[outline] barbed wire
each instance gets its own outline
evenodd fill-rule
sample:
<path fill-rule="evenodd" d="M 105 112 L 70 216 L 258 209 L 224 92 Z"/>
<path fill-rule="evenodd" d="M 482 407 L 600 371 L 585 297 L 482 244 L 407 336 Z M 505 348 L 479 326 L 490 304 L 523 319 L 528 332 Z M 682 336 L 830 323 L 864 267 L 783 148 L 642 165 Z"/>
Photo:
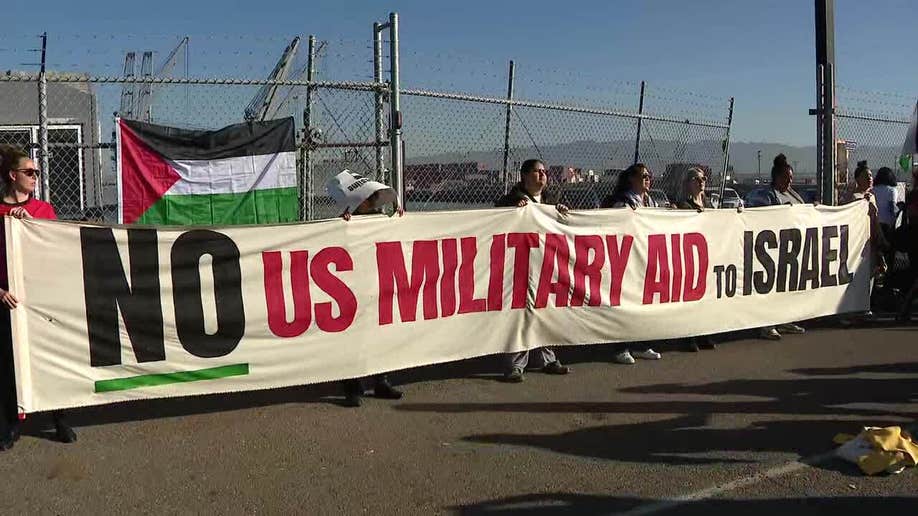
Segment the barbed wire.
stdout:
<path fill-rule="evenodd" d="M 908 122 L 910 116 L 914 110 L 918 99 L 918 94 L 912 96 L 900 93 L 863 90 L 853 89 L 839 84 L 836 88 L 836 111 L 839 116 L 858 117 L 870 119 L 879 118 L 893 122 Z"/>
<path fill-rule="evenodd" d="M 177 127 L 214 129 L 242 121 L 246 104 L 265 87 L 277 86 L 277 104 L 270 116 L 294 116 L 308 188 L 302 189 L 310 218 L 334 216 L 334 203 L 323 194 L 325 181 L 344 168 L 383 180 L 391 179 L 388 129 L 389 123 L 389 43 L 382 40 L 383 81 L 373 81 L 373 47 L 369 32 L 366 39 L 317 39 L 313 81 L 306 81 L 307 40 L 303 38 L 286 81 L 265 79 L 292 36 L 190 35 L 189 45 L 174 65 L 185 68 L 167 76 L 126 76 L 123 71 L 124 52 L 153 52 L 154 66 L 186 36 L 159 34 L 49 36 L 49 112 L 52 119 L 84 117 L 80 125 L 50 125 L 49 170 L 52 198 L 65 219 L 86 216 L 86 207 L 113 206 L 115 195 L 114 114 Z M 700 164 L 710 171 L 714 186 L 721 177 L 728 102 L 710 95 L 647 84 L 643 114 L 638 112 L 641 82 L 516 60 L 513 101 L 506 98 L 510 60 L 401 49 L 402 104 L 406 177 L 413 183 L 405 201 L 411 209 L 475 208 L 491 205 L 513 179 L 522 159 L 538 156 L 551 165 L 553 180 L 579 207 L 595 207 L 617 172 L 632 162 L 635 152 L 657 172 L 661 184 L 675 181 L 685 164 Z M 34 60 L 35 35 L 11 45 L 7 35 L 0 38 L 0 63 Z M 0 136 L 35 148 L 35 120 L 23 120 L 23 130 L 0 132 Z M 124 114 L 121 108 L 142 91 L 150 91 L 150 112 Z M 0 73 L 0 86 L 37 82 L 37 72 Z M 644 123 L 642 137 L 637 139 L 638 120 Z M 311 100 L 310 117 L 304 115 L 307 99 Z M 383 107 L 376 107 L 377 95 L 383 96 Z M 508 106 L 511 114 L 509 133 L 506 119 Z"/>

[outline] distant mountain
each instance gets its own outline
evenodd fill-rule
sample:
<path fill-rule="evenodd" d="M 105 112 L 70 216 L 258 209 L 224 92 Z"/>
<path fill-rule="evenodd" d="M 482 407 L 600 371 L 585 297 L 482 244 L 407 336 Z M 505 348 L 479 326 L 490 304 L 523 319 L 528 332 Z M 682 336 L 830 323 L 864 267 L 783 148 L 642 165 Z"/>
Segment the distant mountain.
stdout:
<path fill-rule="evenodd" d="M 517 168 L 522 160 L 533 157 L 541 157 L 550 165 L 566 165 L 599 171 L 611 168 L 624 168 L 633 161 L 634 141 L 576 141 L 567 143 L 544 146 L 515 147 L 511 149 L 511 169 Z M 730 162 L 736 172 L 742 175 L 756 175 L 758 168 L 757 152 L 761 150 L 761 174 L 767 176 L 770 172 L 774 157 L 780 153 L 785 154 L 800 176 L 815 175 L 816 146 L 796 146 L 777 143 L 759 142 L 730 142 Z M 723 159 L 720 141 L 703 140 L 687 144 L 671 141 L 654 141 L 644 140 L 641 147 L 641 161 L 647 162 L 653 169 L 663 171 L 667 163 L 682 162 L 695 162 L 709 165 L 716 171 L 721 168 Z M 503 149 L 477 150 L 426 155 L 421 152 L 413 152 L 409 141 L 406 145 L 406 164 L 424 163 L 479 162 L 490 169 L 502 169 Z M 849 170 L 853 170 L 857 160 L 866 159 L 875 170 L 881 166 L 895 166 L 898 155 L 898 147 L 860 145 L 849 155 Z"/>
<path fill-rule="evenodd" d="M 774 158 L 780 153 L 786 155 L 789 163 L 794 165 L 796 161 L 795 172 L 801 175 L 815 175 L 816 163 L 816 150 L 815 146 L 800 147 L 776 143 L 756 142 L 731 142 L 730 149 L 731 163 L 738 174 L 752 175 L 758 173 L 758 163 L 757 152 L 761 150 L 761 171 L 763 175 L 769 175 L 772 167 Z"/>

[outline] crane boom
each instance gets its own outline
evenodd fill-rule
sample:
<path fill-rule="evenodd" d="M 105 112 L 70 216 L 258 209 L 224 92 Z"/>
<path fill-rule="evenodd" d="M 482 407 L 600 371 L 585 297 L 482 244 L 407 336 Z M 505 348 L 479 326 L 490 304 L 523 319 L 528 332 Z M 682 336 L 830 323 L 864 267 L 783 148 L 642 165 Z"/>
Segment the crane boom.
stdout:
<path fill-rule="evenodd" d="M 274 84 L 265 84 L 256 94 L 245 109 L 244 117 L 246 121 L 258 121 L 265 120 L 268 114 L 279 100 L 277 95 L 278 85 Z M 295 37 L 285 49 L 281 57 L 268 77 L 267 81 L 281 81 L 285 80 L 293 63 L 300 41 L 300 37 Z"/>
<path fill-rule="evenodd" d="M 122 87 L 119 110 L 119 116 L 123 118 L 132 118 L 134 115 L 134 104 L 136 84 L 132 82 L 125 82 Z M 123 76 L 133 78 L 135 75 L 135 52 L 126 52 L 123 71 Z"/>

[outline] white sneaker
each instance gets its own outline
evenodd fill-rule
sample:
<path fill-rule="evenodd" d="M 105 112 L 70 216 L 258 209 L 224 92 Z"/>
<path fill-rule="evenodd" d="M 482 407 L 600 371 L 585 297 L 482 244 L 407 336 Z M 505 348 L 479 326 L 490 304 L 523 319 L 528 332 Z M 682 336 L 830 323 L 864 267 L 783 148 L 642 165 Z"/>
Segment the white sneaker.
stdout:
<path fill-rule="evenodd" d="M 778 325 L 777 328 L 781 332 L 789 334 L 803 334 L 807 331 L 804 328 L 795 324 L 789 323 L 787 324 Z"/>
<path fill-rule="evenodd" d="M 646 350 L 633 352 L 632 355 L 637 358 L 648 360 L 659 360 L 662 358 L 661 354 L 649 348 Z"/>
<path fill-rule="evenodd" d="M 764 327 L 766 328 L 761 328 L 760 333 L 760 337 L 765 339 L 772 340 L 780 340 L 782 335 L 777 331 L 775 327 Z"/>
<path fill-rule="evenodd" d="M 626 350 L 619 353 L 615 354 L 613 358 L 614 362 L 619 364 L 630 365 L 635 364 L 635 360 L 629 351 Z"/>

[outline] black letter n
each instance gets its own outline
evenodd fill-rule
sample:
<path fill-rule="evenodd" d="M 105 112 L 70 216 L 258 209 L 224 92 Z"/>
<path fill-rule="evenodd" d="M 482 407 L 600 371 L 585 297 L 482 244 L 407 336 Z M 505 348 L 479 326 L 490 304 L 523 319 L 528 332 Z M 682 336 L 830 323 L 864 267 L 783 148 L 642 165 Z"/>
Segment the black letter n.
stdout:
<path fill-rule="evenodd" d="M 119 310 L 137 362 L 148 362 L 165 360 L 163 320 L 159 276 L 158 251 L 156 231 L 147 229 L 127 229 L 131 280 L 129 287 L 112 230 L 108 228 L 82 227 L 81 240 L 85 303 L 89 338 L 91 366 L 96 367 L 121 364 L 121 343 L 119 335 Z"/>

